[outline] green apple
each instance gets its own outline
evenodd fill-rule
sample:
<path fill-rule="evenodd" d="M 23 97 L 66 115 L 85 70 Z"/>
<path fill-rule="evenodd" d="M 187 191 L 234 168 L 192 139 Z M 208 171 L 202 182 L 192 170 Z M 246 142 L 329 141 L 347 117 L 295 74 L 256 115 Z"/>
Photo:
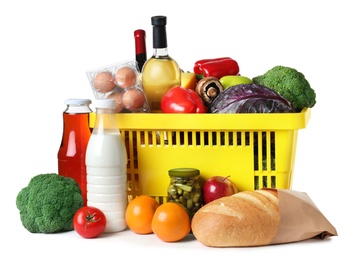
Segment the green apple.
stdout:
<path fill-rule="evenodd" d="M 253 83 L 251 79 L 247 77 L 238 75 L 226 75 L 228 76 L 223 76 L 220 80 L 220 82 L 222 85 L 224 89 L 224 90 L 232 86 L 233 86 L 241 84 L 249 84 Z"/>

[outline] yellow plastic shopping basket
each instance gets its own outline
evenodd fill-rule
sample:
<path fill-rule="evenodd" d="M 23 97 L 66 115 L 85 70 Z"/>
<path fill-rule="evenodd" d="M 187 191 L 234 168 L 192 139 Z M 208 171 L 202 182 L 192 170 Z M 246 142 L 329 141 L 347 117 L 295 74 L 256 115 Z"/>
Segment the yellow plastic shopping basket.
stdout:
<path fill-rule="evenodd" d="M 179 114 L 145 113 L 121 113 L 116 115 L 120 130 L 126 141 L 126 146 L 128 154 L 128 192 L 130 200 L 135 197 L 142 194 L 154 197 L 162 203 L 166 201 L 169 181 L 168 169 L 186 167 L 196 168 L 200 170 L 200 185 L 209 177 L 217 175 L 228 176 L 233 180 L 240 190 L 253 190 L 266 187 L 291 189 L 291 187 L 295 158 L 298 130 L 306 127 L 311 115 L 311 109 L 305 109 L 299 113 L 243 114 Z M 94 123 L 95 114 L 91 113 L 91 127 Z"/>

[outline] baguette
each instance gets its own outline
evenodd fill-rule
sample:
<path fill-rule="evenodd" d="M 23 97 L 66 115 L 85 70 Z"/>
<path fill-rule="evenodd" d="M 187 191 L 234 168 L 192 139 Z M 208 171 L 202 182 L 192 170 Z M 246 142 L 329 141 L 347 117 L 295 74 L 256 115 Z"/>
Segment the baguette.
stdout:
<path fill-rule="evenodd" d="M 268 245 L 276 235 L 280 220 L 280 216 L 278 204 L 278 195 L 276 190 L 256 190 L 254 191 L 245 191 L 237 193 L 228 197 L 223 197 L 207 204 L 197 211 L 193 217 L 191 225 L 193 234 L 198 241 L 207 246 L 214 247 L 244 247 Z"/>

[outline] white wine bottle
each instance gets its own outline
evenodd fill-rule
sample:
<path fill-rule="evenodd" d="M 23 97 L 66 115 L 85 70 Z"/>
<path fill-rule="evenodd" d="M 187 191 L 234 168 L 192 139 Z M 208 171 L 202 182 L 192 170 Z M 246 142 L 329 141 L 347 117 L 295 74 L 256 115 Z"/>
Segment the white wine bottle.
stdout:
<path fill-rule="evenodd" d="M 177 62 L 168 55 L 166 27 L 167 21 L 167 16 L 153 16 L 151 20 L 153 28 L 153 56 L 147 60 L 142 69 L 142 82 L 148 103 L 152 112 L 156 113 L 161 112 L 160 107 L 160 103 L 162 98 L 167 91 L 173 87 L 181 84 L 181 71 Z"/>

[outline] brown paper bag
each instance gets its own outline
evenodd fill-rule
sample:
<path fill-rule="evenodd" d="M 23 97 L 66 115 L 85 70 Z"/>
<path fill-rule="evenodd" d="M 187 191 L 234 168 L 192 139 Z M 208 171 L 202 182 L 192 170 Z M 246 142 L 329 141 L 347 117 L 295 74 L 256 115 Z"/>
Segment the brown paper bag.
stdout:
<path fill-rule="evenodd" d="M 335 228 L 325 217 L 305 192 L 300 192 L 292 190 L 278 189 L 278 201 L 280 214 L 281 218 L 277 233 L 276 235 L 270 244 L 275 244 L 293 242 L 314 238 L 324 239 L 329 237 L 338 235 Z"/>

